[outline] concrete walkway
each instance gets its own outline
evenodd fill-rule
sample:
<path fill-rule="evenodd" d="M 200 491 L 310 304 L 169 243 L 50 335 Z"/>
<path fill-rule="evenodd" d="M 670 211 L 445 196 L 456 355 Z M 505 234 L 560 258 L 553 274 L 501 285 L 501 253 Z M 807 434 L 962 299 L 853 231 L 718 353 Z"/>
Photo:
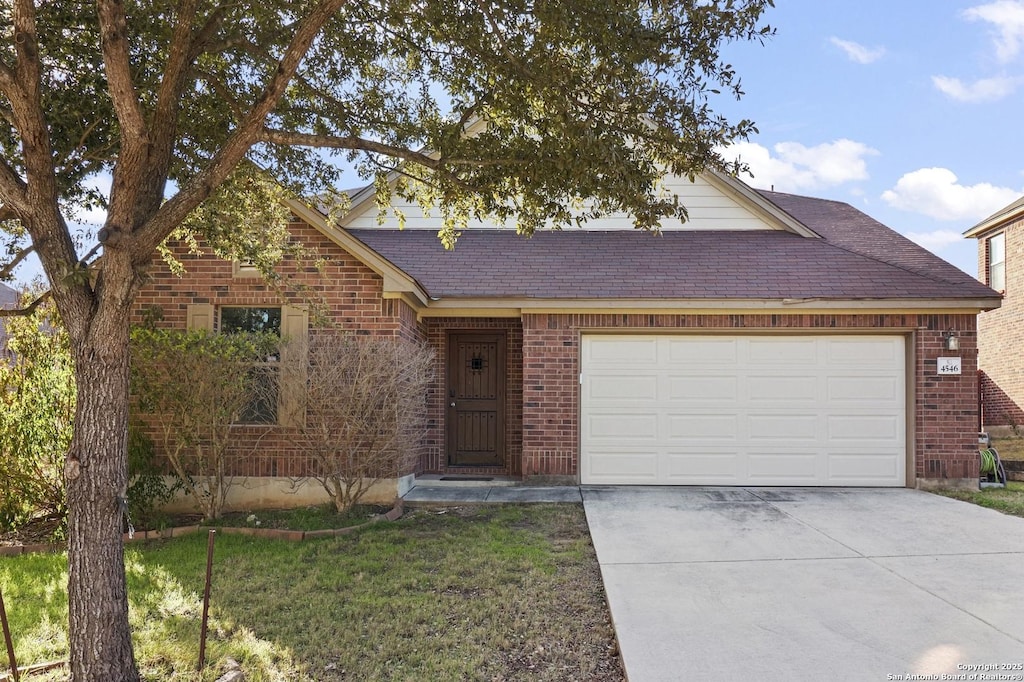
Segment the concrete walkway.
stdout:
<path fill-rule="evenodd" d="M 583 487 L 584 503 L 629 681 L 634 682 L 693 680 L 772 680 L 1024 679 L 1024 520 L 915 490 Z M 1008 675 L 1004 677 L 969 677 L 975 673 Z M 1007 669 L 974 670 L 970 666 L 994 666 Z M 965 677 L 912 677 L 945 674 Z"/>

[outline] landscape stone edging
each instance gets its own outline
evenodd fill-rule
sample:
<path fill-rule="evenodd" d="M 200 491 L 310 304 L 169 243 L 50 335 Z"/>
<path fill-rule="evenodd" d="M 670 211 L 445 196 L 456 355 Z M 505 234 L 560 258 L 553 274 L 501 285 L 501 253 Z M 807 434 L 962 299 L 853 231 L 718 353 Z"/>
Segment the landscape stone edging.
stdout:
<path fill-rule="evenodd" d="M 243 527 L 223 527 L 217 528 L 195 525 L 176 527 L 159 530 L 137 531 L 132 538 L 127 533 L 123 536 L 125 544 L 158 539 L 166 539 L 194 534 L 204 529 L 215 530 L 223 534 L 245 535 L 270 539 L 280 539 L 295 542 L 311 539 L 343 536 L 382 521 L 396 521 L 404 514 L 403 504 L 400 499 L 392 509 L 385 513 L 377 515 L 368 521 L 358 525 L 343 528 L 308 531 L 300 531 Z M 64 544 L 27 544 L 24 545 L 0 546 L 0 557 L 37 553 L 55 553 L 65 550 Z"/>

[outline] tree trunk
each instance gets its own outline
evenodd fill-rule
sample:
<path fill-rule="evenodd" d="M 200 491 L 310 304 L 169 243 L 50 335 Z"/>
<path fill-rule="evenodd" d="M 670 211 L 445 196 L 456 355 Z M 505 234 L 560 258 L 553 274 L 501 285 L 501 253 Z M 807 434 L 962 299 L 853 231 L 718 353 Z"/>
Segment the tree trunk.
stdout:
<path fill-rule="evenodd" d="M 127 477 L 128 392 L 129 365 L 127 305 L 113 312 L 107 305 L 94 314 L 85 338 L 74 344 L 77 403 L 73 438 L 65 469 L 68 486 L 69 520 L 69 634 L 71 674 L 74 682 L 139 681 L 131 642 L 124 562 L 123 531 Z"/>

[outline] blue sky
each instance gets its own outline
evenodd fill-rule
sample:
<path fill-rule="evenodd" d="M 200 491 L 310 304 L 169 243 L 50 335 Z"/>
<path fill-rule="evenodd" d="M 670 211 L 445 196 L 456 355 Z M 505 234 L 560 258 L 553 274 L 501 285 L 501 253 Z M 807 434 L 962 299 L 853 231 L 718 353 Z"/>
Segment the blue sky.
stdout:
<path fill-rule="evenodd" d="M 957 0 L 779 0 L 766 19 L 778 32 L 764 44 L 736 43 L 724 47 L 723 55 L 739 72 L 747 95 L 739 102 L 724 98 L 714 104 L 729 117 L 753 119 L 761 132 L 732 150 L 749 163 L 756 177 L 743 179 L 754 187 L 845 201 L 914 240 L 970 274 L 976 275 L 976 243 L 961 237 L 962 231 L 1024 194 L 1024 0 L 961 1 Z M 16 274 L 25 281 L 39 270 L 29 265 Z M 109 177 L 97 181 L 109 190 Z M 83 216 L 101 222 L 102 214 Z"/>
<path fill-rule="evenodd" d="M 724 54 L 742 76 L 746 96 L 739 102 L 719 102 L 722 112 L 755 120 L 760 133 L 734 150 L 750 165 L 756 177 L 743 179 L 755 187 L 845 201 L 914 240 L 970 274 L 977 276 L 976 242 L 961 238 L 961 232 L 1024 194 L 1024 0 L 965 2 L 954 0 L 866 0 L 839 2 L 832 0 L 779 0 L 766 17 L 778 33 L 764 44 L 732 44 Z"/>

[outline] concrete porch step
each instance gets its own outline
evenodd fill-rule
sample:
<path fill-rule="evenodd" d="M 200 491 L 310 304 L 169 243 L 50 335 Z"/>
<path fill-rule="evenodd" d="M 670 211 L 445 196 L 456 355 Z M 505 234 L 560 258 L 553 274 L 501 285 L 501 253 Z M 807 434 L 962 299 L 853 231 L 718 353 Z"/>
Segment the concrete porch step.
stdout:
<path fill-rule="evenodd" d="M 450 474 L 431 474 L 416 477 L 413 483 L 413 487 L 448 488 L 475 488 L 512 487 L 522 485 L 522 481 L 516 478 L 504 476 L 468 475 Z"/>
<path fill-rule="evenodd" d="M 504 477 L 498 477 L 493 481 L 442 480 L 423 477 L 416 479 L 416 483 L 402 498 L 404 502 L 428 505 L 442 505 L 482 503 L 521 503 L 556 502 L 581 503 L 582 499 L 579 487 L 575 485 L 553 486 L 538 486 L 522 485 L 521 481 Z"/>

